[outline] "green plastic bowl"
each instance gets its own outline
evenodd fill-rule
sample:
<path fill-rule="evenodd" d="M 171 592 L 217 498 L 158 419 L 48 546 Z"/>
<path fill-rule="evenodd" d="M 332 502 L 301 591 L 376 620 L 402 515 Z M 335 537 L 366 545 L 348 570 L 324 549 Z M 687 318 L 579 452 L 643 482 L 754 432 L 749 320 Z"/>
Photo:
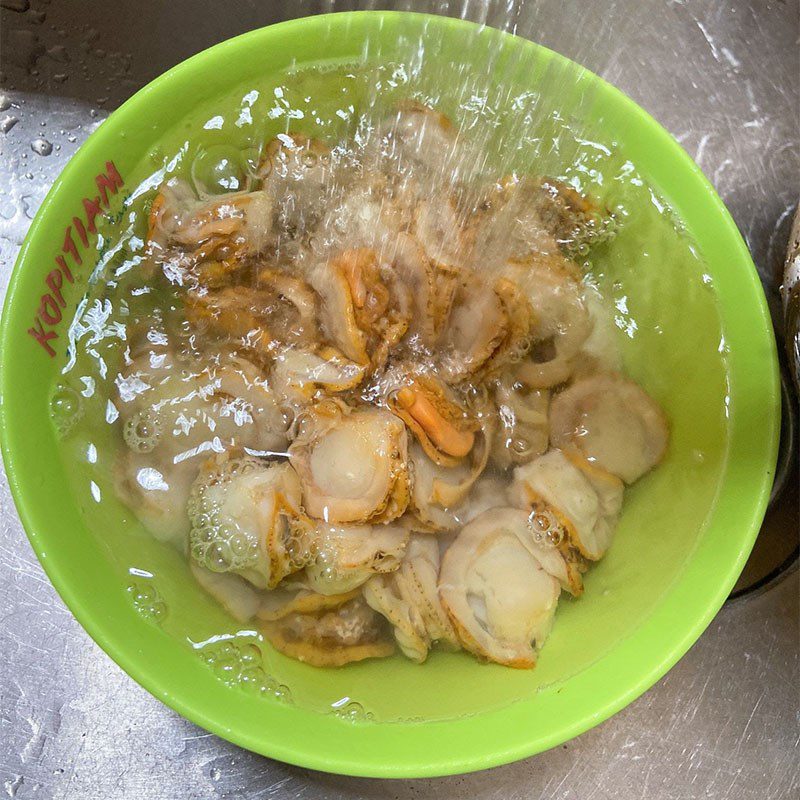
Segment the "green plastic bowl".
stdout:
<path fill-rule="evenodd" d="M 77 153 L 49 192 L 27 236 L 10 283 L 2 323 L 2 445 L 13 496 L 35 552 L 65 602 L 100 647 L 152 694 L 202 727 L 253 751 L 294 764 L 338 773 L 389 777 L 434 776 L 488 768 L 552 748 L 600 723 L 652 686 L 688 649 L 719 610 L 746 561 L 764 513 L 775 465 L 779 412 L 776 353 L 765 300 L 748 252 L 725 208 L 700 171 L 666 131 L 620 92 L 571 62 L 525 40 L 456 20 L 418 15 L 370 12 L 300 19 L 243 35 L 192 58 L 150 84 L 110 116 Z M 259 696 L 221 682 L 197 653 L 199 644 L 215 636 L 237 648 L 249 638 L 192 582 L 181 556 L 150 538 L 111 495 L 100 506 L 89 501 L 87 465 L 64 457 L 49 415 L 49 395 L 65 361 L 66 328 L 98 258 L 83 249 L 84 263 L 61 288 L 66 304 L 51 358 L 30 333 L 68 227 L 84 212 L 81 199 L 99 195 L 96 178 L 112 161 L 126 185 L 116 193 L 105 182 L 111 212 L 118 211 L 127 189 L 135 185 L 154 147 L 183 138 L 237 135 L 196 124 L 199 105 L 225 102 L 244 86 L 261 85 L 289 66 L 325 60 L 353 61 L 382 47 L 384 54 L 421 35 L 438 44 L 429 52 L 445 107 L 458 70 L 440 66 L 449 60 L 490 66 L 517 87 L 538 91 L 555 106 L 574 95 L 570 113 L 593 137 L 571 174 L 593 190 L 614 188 L 629 210 L 617 239 L 595 256 L 593 271 L 614 301 L 626 369 L 662 403 L 671 421 L 672 437 L 667 461 L 627 492 L 625 511 L 611 552 L 588 576 L 581 601 L 562 600 L 553 633 L 534 672 L 481 664 L 464 654 L 436 653 L 421 668 L 399 657 L 326 671 L 291 661 L 262 644 L 264 668 L 291 690 L 292 702 Z M 149 584 L 169 610 L 161 620 L 150 619 L 132 599 L 151 571 L 157 577 Z M 651 227 L 648 222 L 666 215 L 671 225 Z M 566 158 L 564 149 L 549 148 L 550 156 Z"/>

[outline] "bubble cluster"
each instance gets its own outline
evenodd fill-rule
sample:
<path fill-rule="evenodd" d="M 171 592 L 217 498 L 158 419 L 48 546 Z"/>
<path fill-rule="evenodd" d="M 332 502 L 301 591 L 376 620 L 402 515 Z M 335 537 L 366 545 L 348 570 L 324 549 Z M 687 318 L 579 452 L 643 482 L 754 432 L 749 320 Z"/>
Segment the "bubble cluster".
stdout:
<path fill-rule="evenodd" d="M 123 428 L 123 438 L 129 448 L 133 451 L 139 453 L 148 453 L 153 451 L 157 445 L 162 435 L 162 426 L 157 414 L 151 408 L 136 413 L 127 420 Z"/>
<path fill-rule="evenodd" d="M 271 697 L 283 702 L 292 703 L 292 698 L 290 688 L 280 683 L 263 669 L 263 658 L 260 648 L 254 643 L 237 644 L 229 640 L 205 646 L 201 652 L 201 657 L 217 678 L 227 686 L 243 688 L 262 697 Z"/>
<path fill-rule="evenodd" d="M 256 566 L 259 556 L 258 540 L 243 530 L 232 520 L 226 519 L 221 511 L 221 498 L 234 479 L 262 468 L 261 462 L 254 458 L 244 457 L 219 463 L 202 474 L 193 487 L 187 505 L 187 509 L 191 524 L 189 539 L 191 558 L 200 565 L 215 572 L 236 571 Z"/>
<path fill-rule="evenodd" d="M 156 587 L 150 582 L 143 581 L 129 584 L 127 590 L 132 599 L 134 606 L 138 612 L 147 618 L 158 622 L 162 620 L 167 612 L 167 607 Z"/>
<path fill-rule="evenodd" d="M 368 711 L 359 703 L 355 701 L 350 701 L 343 704 L 334 706 L 332 712 L 333 715 L 349 722 L 356 723 L 374 721 L 374 714 Z"/>
<path fill-rule="evenodd" d="M 60 437 L 65 437 L 71 432 L 84 413 L 82 399 L 76 390 L 60 382 L 55 388 L 50 400 L 50 412 L 53 423 Z"/>
<path fill-rule="evenodd" d="M 528 523 L 536 543 L 546 547 L 557 547 L 561 545 L 565 536 L 565 531 L 553 512 L 549 509 L 543 506 L 536 506 L 532 511 L 529 517 Z"/>

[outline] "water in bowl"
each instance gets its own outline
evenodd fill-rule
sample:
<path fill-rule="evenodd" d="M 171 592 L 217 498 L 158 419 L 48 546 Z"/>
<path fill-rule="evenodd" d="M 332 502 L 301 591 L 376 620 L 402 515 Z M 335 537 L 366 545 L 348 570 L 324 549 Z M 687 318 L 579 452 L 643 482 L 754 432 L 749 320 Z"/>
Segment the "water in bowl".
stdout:
<path fill-rule="evenodd" d="M 132 188 L 119 215 L 101 227 L 96 266 L 71 326 L 68 357 L 52 391 L 52 419 L 88 526 L 109 554 L 134 610 L 194 651 L 227 686 L 252 693 L 255 702 L 290 702 L 356 722 L 451 718 L 502 706 L 582 671 L 641 622 L 675 577 L 658 569 L 667 553 L 689 557 L 704 523 L 692 508 L 711 509 L 726 453 L 725 348 L 712 286 L 700 258 L 669 207 L 619 148 L 581 121 L 594 98 L 579 88 L 571 94 L 551 90 L 564 81 L 553 64 L 504 61 L 502 51 L 491 56 L 493 71 L 483 72 L 449 54 L 450 79 L 418 52 L 405 60 L 384 61 L 367 52 L 359 63 L 317 63 L 240 87 L 228 96 L 199 103 L 193 115 L 161 136 L 158 143 L 125 181 Z M 627 493 L 625 511 L 609 555 L 587 576 L 585 597 L 578 603 L 562 599 L 553 633 L 534 672 L 476 664 L 465 654 L 434 652 L 422 668 L 398 657 L 327 671 L 296 662 L 272 650 L 254 625 L 237 623 L 190 578 L 182 541 L 159 541 L 120 500 L 117 465 L 125 447 L 117 403 L 123 369 L 137 337 L 189 354 L 199 345 L 186 325 L 177 291 L 167 283 L 156 284 L 143 268 L 147 216 L 155 188 L 172 175 L 187 179 L 198 193 L 213 195 L 247 186 L 269 138 L 291 130 L 340 144 L 335 152 L 342 163 L 363 158 L 380 121 L 394 104 L 410 96 L 447 114 L 483 160 L 478 166 L 496 176 L 514 172 L 550 175 L 593 197 L 612 213 L 613 229 L 575 252 L 608 312 L 610 338 L 626 372 L 663 405 L 671 422 L 672 449 L 663 465 Z M 635 579 L 646 570 L 651 590 L 647 604 L 628 602 Z M 670 498 L 671 516 L 660 520 L 647 517 L 653 498 Z M 592 634 L 576 635 L 577 621 L 590 603 L 595 624 Z M 684 509 L 679 498 L 689 485 L 708 500 Z M 475 163 L 443 166 L 442 181 L 447 184 L 453 169 L 474 168 Z M 457 681 L 461 691 L 443 696 L 436 686 Z M 291 192 L 282 199 L 287 217 L 297 205 Z M 202 421 L 209 428 L 209 453 L 215 451 L 213 419 Z M 320 199 L 325 202 L 342 187 L 333 184 Z M 638 530 L 641 519 L 648 518 L 646 540 Z"/>

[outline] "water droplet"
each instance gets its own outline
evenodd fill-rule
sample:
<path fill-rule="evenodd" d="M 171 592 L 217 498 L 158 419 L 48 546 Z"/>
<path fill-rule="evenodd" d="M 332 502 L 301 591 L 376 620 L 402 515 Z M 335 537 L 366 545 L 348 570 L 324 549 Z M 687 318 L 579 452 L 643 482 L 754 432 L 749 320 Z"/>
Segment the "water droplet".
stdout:
<path fill-rule="evenodd" d="M 98 113 L 96 109 L 92 108 L 89 113 L 91 118 L 96 118 Z"/>
<path fill-rule="evenodd" d="M 75 143 L 77 141 L 77 137 L 71 134 L 67 136 L 67 141 L 71 143 Z"/>
<path fill-rule="evenodd" d="M 66 81 L 68 77 L 66 73 L 58 73 L 53 76 L 54 80 L 59 83 L 62 83 Z"/>
<path fill-rule="evenodd" d="M 12 115 L 4 115 L 0 120 L 0 130 L 3 134 L 7 134 L 18 122 L 18 118 Z"/>
<path fill-rule="evenodd" d="M 49 48 L 46 52 L 49 57 L 54 60 L 63 63 L 69 62 L 69 55 L 65 45 L 56 45 Z M 63 36 L 63 33 L 59 34 Z"/>
<path fill-rule="evenodd" d="M 217 768 L 211 768 L 209 774 L 212 780 L 216 782 L 220 780 L 222 772 Z"/>
<path fill-rule="evenodd" d="M 0 95 L 0 111 L 5 111 L 11 107 L 12 103 L 10 99 L 5 95 Z"/>
<path fill-rule="evenodd" d="M 31 172 L 26 172 L 24 176 L 27 179 L 32 180 L 34 176 L 33 175 Z"/>
<path fill-rule="evenodd" d="M 41 137 L 38 137 L 31 142 L 31 149 L 40 156 L 49 156 L 53 150 L 53 145 L 47 140 Z"/>

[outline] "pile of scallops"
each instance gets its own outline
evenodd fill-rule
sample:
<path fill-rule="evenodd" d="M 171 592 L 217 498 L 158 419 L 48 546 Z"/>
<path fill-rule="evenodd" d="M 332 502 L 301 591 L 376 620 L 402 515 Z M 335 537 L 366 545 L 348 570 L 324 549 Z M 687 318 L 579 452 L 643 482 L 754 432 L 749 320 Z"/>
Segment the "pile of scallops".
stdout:
<path fill-rule="evenodd" d="M 555 180 L 513 174 L 500 180 L 485 174 L 485 159 L 447 117 L 421 104 L 406 101 L 358 141 L 332 146 L 294 133 L 271 140 L 237 191 L 208 196 L 178 177 L 161 184 L 151 203 L 141 273 L 149 286 L 166 281 L 178 302 L 138 324 L 115 384 L 123 440 L 116 476 L 118 491 L 148 529 L 183 546 L 197 582 L 240 621 L 256 619 L 265 638 L 280 652 L 319 667 L 401 653 L 423 663 L 434 645 L 517 668 L 532 668 L 551 628 L 561 591 L 580 596 L 584 571 L 608 551 L 626 488 L 661 461 L 669 441 L 665 416 L 652 398 L 621 374 L 610 317 L 576 261 L 604 231 L 604 214 L 575 190 Z"/>

